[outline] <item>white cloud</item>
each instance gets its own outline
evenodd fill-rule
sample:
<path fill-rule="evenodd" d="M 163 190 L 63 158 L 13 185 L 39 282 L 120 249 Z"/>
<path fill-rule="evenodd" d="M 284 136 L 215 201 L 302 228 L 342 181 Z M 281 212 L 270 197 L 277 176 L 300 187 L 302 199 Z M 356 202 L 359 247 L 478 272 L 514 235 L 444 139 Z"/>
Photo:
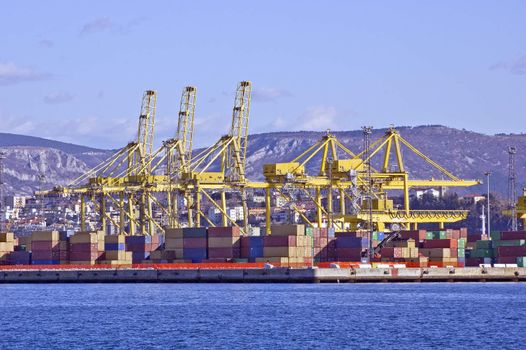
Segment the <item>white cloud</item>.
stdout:
<path fill-rule="evenodd" d="M 526 56 L 522 56 L 512 61 L 504 62 L 500 62 L 495 64 L 490 67 L 490 70 L 503 70 L 511 74 L 516 75 L 522 75 L 526 74 Z"/>
<path fill-rule="evenodd" d="M 24 82 L 43 80 L 49 78 L 51 75 L 42 73 L 36 71 L 32 68 L 19 66 L 13 62 L 0 62 L 0 85 L 12 85 Z"/>
<path fill-rule="evenodd" d="M 132 19 L 125 23 L 117 23 L 107 17 L 104 17 L 95 19 L 84 24 L 80 30 L 80 35 L 84 36 L 97 33 L 111 31 L 114 33 L 127 34 L 136 27 L 138 27 L 148 20 L 146 17 L 137 17 Z"/>
<path fill-rule="evenodd" d="M 46 95 L 43 99 L 45 103 L 50 104 L 58 104 L 67 102 L 71 101 L 74 97 L 75 96 L 66 92 L 56 92 L 58 93 L 53 93 Z"/>
<path fill-rule="evenodd" d="M 252 100 L 259 102 L 274 102 L 279 99 L 292 96 L 292 94 L 288 91 L 283 89 L 273 88 L 257 88 L 252 91 Z"/>
<path fill-rule="evenodd" d="M 338 111 L 334 106 L 313 106 L 308 108 L 298 116 L 288 118 L 283 116 L 279 116 L 266 126 L 265 131 L 323 131 L 328 129 L 337 130 L 342 129 L 343 125 L 342 120 L 343 114 Z"/>
<path fill-rule="evenodd" d="M 302 114 L 298 117 L 296 126 L 297 125 L 296 129 L 301 130 L 313 131 L 317 131 L 329 129 L 334 129 L 338 127 L 337 122 L 338 113 L 335 107 L 329 106 L 315 106 L 309 108 Z"/>
<path fill-rule="evenodd" d="M 94 33 L 106 31 L 111 29 L 114 28 L 115 24 L 108 18 L 99 18 L 88 22 L 84 24 L 80 31 L 81 36 L 82 35 L 92 34 Z"/>

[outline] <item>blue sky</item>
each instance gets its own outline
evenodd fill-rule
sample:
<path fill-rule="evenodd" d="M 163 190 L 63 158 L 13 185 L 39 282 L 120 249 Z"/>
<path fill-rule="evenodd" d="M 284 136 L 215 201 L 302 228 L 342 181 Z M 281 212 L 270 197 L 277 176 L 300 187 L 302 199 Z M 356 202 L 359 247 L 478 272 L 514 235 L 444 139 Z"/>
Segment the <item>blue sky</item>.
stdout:
<path fill-rule="evenodd" d="M 180 94 L 185 84 L 198 87 L 195 136 L 197 146 L 207 145 L 228 131 L 235 87 L 238 81 L 251 80 L 254 88 L 250 127 L 252 133 L 286 130 L 351 130 L 367 124 L 373 126 L 439 124 L 491 134 L 522 132 L 526 108 L 526 1 L 234 1 L 20 1 L 3 2 L 0 21 L 0 131 L 33 135 L 97 147 L 118 148 L 134 138 L 142 93 L 146 88 L 158 91 L 156 142 L 174 135 Z"/>

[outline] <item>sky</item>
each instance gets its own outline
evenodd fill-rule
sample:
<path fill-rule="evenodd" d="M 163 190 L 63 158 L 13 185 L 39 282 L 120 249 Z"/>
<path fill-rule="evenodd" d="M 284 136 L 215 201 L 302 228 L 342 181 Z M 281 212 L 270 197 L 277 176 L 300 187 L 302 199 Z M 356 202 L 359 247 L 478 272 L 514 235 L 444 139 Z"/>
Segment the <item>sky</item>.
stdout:
<path fill-rule="evenodd" d="M 0 17 L 0 131 L 36 136 L 101 148 L 119 148 L 135 138 L 143 90 L 157 90 L 156 144 L 175 135 L 180 96 L 184 85 L 197 86 L 197 99 L 194 144 L 199 147 L 211 144 L 229 129 L 236 84 L 249 79 L 253 85 L 249 133 L 297 130 L 353 130 L 367 124 L 379 129 L 393 124 L 408 126 L 438 124 L 490 134 L 524 132 L 526 110 L 526 1 L 473 1 L 253 1 L 33 1 L 3 1 Z"/>

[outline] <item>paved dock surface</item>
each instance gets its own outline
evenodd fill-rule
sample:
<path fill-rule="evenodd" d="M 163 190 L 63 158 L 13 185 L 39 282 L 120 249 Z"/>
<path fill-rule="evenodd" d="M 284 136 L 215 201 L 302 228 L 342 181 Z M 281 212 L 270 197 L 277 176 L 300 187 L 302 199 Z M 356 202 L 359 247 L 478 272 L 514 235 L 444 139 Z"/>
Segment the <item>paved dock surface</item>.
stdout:
<path fill-rule="evenodd" d="M 0 271 L 0 283 L 112 283 L 133 282 L 156 283 L 193 283 L 197 282 L 214 283 L 322 283 L 397 282 L 477 282 L 506 281 L 513 282 L 526 281 L 526 268 L 501 268 L 497 267 L 485 268 L 474 267 L 460 268 L 314 268 L 232 269 L 168 269 L 146 268 L 104 268 L 98 269 L 93 267 L 88 269 L 27 269 L 5 270 Z"/>

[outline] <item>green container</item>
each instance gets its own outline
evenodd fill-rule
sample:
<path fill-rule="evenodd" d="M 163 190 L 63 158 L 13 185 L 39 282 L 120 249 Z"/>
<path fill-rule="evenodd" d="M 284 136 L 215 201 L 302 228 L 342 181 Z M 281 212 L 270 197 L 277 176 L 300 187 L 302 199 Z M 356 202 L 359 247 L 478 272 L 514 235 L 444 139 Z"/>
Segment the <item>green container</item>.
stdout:
<path fill-rule="evenodd" d="M 234 263 L 248 263 L 249 261 L 249 259 L 245 258 L 233 258 L 232 261 Z"/>
<path fill-rule="evenodd" d="M 430 240 L 434 239 L 434 232 L 432 231 L 427 231 L 426 234 L 426 240 Z"/>
<path fill-rule="evenodd" d="M 526 245 L 526 240 L 502 240 L 498 241 L 494 241 L 493 244 L 494 247 L 507 246 L 522 246 Z"/>
<path fill-rule="evenodd" d="M 517 257 L 516 262 L 519 268 L 520 267 L 526 267 L 526 257 Z"/>
<path fill-rule="evenodd" d="M 465 249 L 463 248 L 459 248 L 458 251 L 458 257 L 465 257 Z"/>
<path fill-rule="evenodd" d="M 308 236 L 314 237 L 313 236 L 314 229 L 311 227 L 305 227 L 305 234 Z"/>
<path fill-rule="evenodd" d="M 475 249 L 491 249 L 493 246 L 493 242 L 488 240 L 477 240 L 475 244 Z"/>
<path fill-rule="evenodd" d="M 491 240 L 501 240 L 501 232 L 499 231 L 492 231 L 490 234 Z"/>
<path fill-rule="evenodd" d="M 472 251 L 471 256 L 471 257 L 484 258 L 492 258 L 494 257 L 494 253 L 493 249 L 476 249 Z"/>
<path fill-rule="evenodd" d="M 372 235 L 372 240 L 378 240 L 378 232 L 373 232 Z"/>
<path fill-rule="evenodd" d="M 458 239 L 458 248 L 460 248 L 464 249 L 466 245 L 466 239 L 462 238 Z"/>

